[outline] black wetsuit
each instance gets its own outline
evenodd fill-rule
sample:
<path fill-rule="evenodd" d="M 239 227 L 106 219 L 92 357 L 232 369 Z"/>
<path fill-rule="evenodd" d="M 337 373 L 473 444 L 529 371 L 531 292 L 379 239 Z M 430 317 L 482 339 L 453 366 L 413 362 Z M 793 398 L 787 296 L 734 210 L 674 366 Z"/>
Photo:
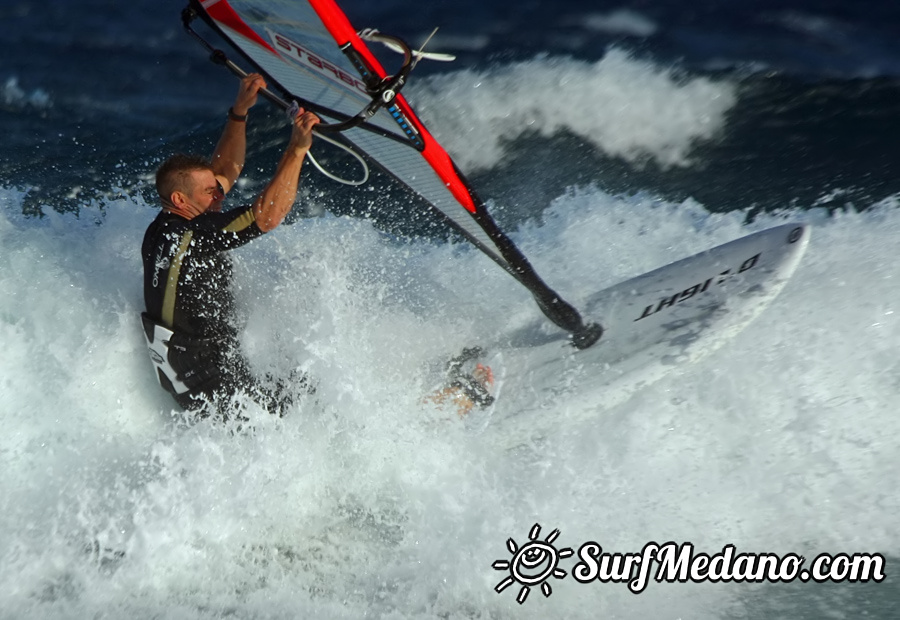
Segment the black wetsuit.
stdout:
<path fill-rule="evenodd" d="M 164 211 L 151 224 L 146 231 L 142 247 L 146 312 L 142 316 L 160 384 L 186 409 L 203 411 L 208 402 L 217 402 L 239 390 L 244 390 L 257 397 L 259 389 L 238 349 L 233 296 L 231 291 L 232 267 L 228 251 L 243 245 L 263 234 L 255 221 L 252 207 L 242 207 L 222 213 L 205 213 L 190 220 Z M 158 343 L 154 351 L 154 334 Z"/>

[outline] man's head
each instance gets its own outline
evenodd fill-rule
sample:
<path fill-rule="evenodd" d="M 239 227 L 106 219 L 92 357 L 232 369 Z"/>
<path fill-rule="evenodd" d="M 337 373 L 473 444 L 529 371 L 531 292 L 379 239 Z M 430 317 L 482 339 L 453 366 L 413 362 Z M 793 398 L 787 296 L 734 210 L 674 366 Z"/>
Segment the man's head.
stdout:
<path fill-rule="evenodd" d="M 222 188 L 207 160 L 199 156 L 178 154 L 171 157 L 164 162 L 157 171 L 156 180 L 157 191 L 164 206 L 181 215 L 192 217 L 208 211 L 221 211 L 224 193 Z"/>

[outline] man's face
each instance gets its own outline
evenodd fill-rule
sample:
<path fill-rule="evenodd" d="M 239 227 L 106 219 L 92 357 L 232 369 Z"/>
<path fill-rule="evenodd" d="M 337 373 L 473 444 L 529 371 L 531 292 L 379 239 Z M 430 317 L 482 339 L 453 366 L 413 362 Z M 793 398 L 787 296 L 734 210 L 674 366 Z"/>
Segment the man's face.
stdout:
<path fill-rule="evenodd" d="M 202 213 L 208 211 L 217 212 L 221 211 L 224 197 L 224 193 L 220 184 L 211 170 L 194 170 L 191 174 L 191 182 L 192 188 L 187 197 L 191 204 Z"/>

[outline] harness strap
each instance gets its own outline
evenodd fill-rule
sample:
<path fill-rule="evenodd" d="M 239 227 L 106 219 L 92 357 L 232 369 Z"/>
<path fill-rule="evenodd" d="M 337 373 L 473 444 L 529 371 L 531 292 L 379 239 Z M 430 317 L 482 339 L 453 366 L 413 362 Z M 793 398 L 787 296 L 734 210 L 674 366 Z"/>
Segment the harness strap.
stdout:
<path fill-rule="evenodd" d="M 181 395 L 206 385 L 221 375 L 220 362 L 221 342 L 216 339 L 202 339 L 175 332 L 157 322 L 145 313 L 141 314 L 143 329 L 151 361 L 156 368 L 158 381 L 165 390 L 175 395 Z"/>

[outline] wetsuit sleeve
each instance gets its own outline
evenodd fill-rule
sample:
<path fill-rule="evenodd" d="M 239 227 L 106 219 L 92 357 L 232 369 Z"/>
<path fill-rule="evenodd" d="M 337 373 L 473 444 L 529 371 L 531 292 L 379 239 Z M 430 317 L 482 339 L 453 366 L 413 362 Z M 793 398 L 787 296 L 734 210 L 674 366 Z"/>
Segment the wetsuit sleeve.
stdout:
<path fill-rule="evenodd" d="M 220 213 L 208 213 L 192 220 L 193 240 L 200 250 L 206 252 L 218 252 L 230 250 L 239 247 L 264 234 L 256 223 L 252 206 L 246 206 Z"/>

